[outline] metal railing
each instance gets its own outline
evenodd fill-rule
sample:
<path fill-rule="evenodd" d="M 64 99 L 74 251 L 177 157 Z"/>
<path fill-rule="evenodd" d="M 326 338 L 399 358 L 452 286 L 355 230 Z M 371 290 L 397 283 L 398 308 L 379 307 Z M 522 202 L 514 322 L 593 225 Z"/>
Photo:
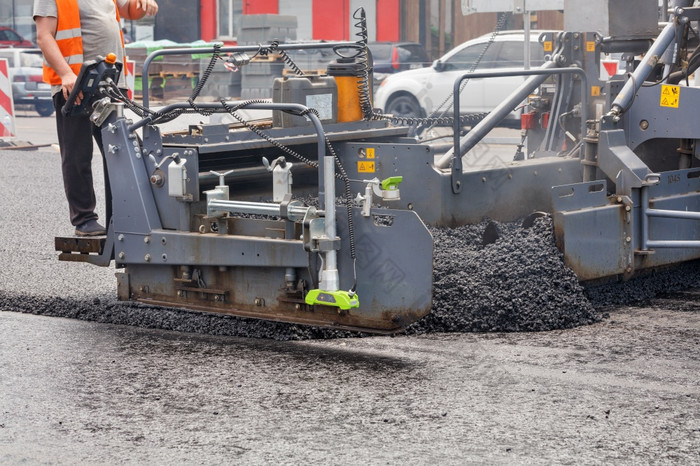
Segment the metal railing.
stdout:
<path fill-rule="evenodd" d="M 574 74 L 581 77 L 581 136 L 585 136 L 586 131 L 588 86 L 587 78 L 584 70 L 576 67 L 562 68 L 552 68 L 555 62 L 547 62 L 542 68 L 531 70 L 521 70 L 478 72 L 466 73 L 455 80 L 453 91 L 453 110 L 455 114 L 453 132 L 454 144 L 452 150 L 447 152 L 435 165 L 439 168 L 445 168 L 452 164 L 453 192 L 459 192 L 460 188 L 457 178 L 462 170 L 462 162 L 461 157 L 474 147 L 478 143 L 524 100 L 531 93 L 550 75 Z M 460 92 L 461 83 L 467 79 L 506 77 L 513 76 L 530 76 L 531 78 L 518 87 L 511 95 L 493 110 L 460 141 L 460 122 L 459 118 Z"/>
<path fill-rule="evenodd" d="M 257 52 L 271 45 L 260 44 L 260 45 L 209 47 L 195 47 L 183 48 L 163 49 L 157 50 L 148 55 L 144 63 L 142 71 L 142 78 L 143 106 L 148 107 L 150 102 L 149 99 L 148 71 L 152 61 L 161 56 L 170 55 L 188 55 L 216 53 L 234 53 Z M 286 51 L 291 50 L 328 49 L 339 48 L 337 49 L 354 48 L 358 47 L 355 42 L 325 42 L 321 43 L 291 44 L 282 44 L 276 45 L 274 50 L 281 50 Z"/>
<path fill-rule="evenodd" d="M 649 207 L 650 203 L 648 187 L 641 187 L 641 229 L 640 250 L 647 251 L 653 248 L 700 248 L 700 240 L 651 240 L 649 237 L 649 223 L 650 217 L 678 219 L 700 220 L 700 212 L 672 210 L 666 209 L 657 209 Z"/>

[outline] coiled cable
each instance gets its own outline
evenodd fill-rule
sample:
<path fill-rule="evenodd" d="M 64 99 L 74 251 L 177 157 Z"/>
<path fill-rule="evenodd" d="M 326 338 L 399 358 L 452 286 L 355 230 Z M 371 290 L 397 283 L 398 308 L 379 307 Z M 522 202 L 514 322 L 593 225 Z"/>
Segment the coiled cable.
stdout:
<path fill-rule="evenodd" d="M 278 49 L 279 44 L 279 40 L 273 40 L 269 47 L 270 52 L 274 52 L 281 56 L 286 65 L 288 65 L 297 76 L 305 76 L 305 73 L 297 65 L 294 61 L 285 50 Z"/>
<path fill-rule="evenodd" d="M 387 115 L 372 107 L 370 75 L 371 67 L 369 63 L 368 40 L 368 31 L 365 11 L 362 6 L 353 12 L 353 19 L 357 20 L 354 26 L 359 30 L 355 35 L 359 38 L 356 42 L 358 52 L 355 57 L 359 64 L 358 76 L 358 91 L 360 104 L 364 120 L 385 120 L 397 125 L 416 126 L 420 129 L 424 125 L 430 125 L 430 129 L 436 125 L 447 126 L 454 124 L 454 117 L 444 115 L 452 108 L 452 95 L 448 96 L 429 117 L 407 117 Z M 473 63 L 469 72 L 473 72 L 478 66 L 498 34 L 505 27 L 507 15 L 500 15 L 496 28 L 475 62 Z M 481 121 L 489 112 L 482 112 L 459 115 L 459 119 L 462 126 Z M 468 79 L 461 84 L 460 91 L 466 86 Z M 441 111 L 440 109 L 449 103 L 448 107 Z"/>
<path fill-rule="evenodd" d="M 197 84 L 190 97 L 187 101 L 194 110 L 205 116 L 209 116 L 215 112 L 209 111 L 197 107 L 194 101 L 199 95 L 214 69 L 217 62 L 221 58 L 220 53 L 221 44 L 217 42 L 214 46 L 214 50 L 211 59 L 202 75 L 201 76 Z"/>
<path fill-rule="evenodd" d="M 364 8 L 360 7 L 353 13 L 353 17 L 356 21 L 355 26 L 359 31 L 355 35 L 359 38 L 356 42 L 358 52 L 355 57 L 356 61 L 360 64 L 359 70 L 357 71 L 358 85 L 358 94 L 361 111 L 365 120 L 370 120 L 375 118 L 372 102 L 371 89 L 369 56 L 367 42 L 368 44 L 368 32 L 366 16 Z"/>

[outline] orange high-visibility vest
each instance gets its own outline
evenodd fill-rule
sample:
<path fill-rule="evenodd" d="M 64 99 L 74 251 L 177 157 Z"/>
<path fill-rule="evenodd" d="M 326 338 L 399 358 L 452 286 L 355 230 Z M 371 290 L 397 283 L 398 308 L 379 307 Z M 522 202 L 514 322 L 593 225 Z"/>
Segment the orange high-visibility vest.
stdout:
<path fill-rule="evenodd" d="M 68 64 L 76 75 L 79 73 L 83 60 L 83 54 L 82 31 L 81 27 L 78 0 L 56 0 L 58 14 L 57 15 L 57 29 L 55 39 L 62 54 Z M 43 81 L 53 85 L 61 85 L 61 80 L 57 73 L 44 61 L 43 72 Z M 114 0 L 116 13 L 116 19 L 119 24 L 120 17 L 116 0 Z M 120 29 L 120 34 L 123 46 L 123 36 Z"/>

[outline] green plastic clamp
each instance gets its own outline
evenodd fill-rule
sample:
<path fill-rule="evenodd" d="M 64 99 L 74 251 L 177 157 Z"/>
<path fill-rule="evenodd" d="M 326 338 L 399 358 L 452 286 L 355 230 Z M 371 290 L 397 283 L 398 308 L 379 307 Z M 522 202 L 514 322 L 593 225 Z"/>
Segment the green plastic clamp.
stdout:
<path fill-rule="evenodd" d="M 394 190 L 398 188 L 398 186 L 402 181 L 403 177 L 401 176 L 393 176 L 385 179 L 381 181 L 381 186 L 382 190 Z"/>
<path fill-rule="evenodd" d="M 359 300 L 357 294 L 352 294 L 347 291 L 326 291 L 317 289 L 313 289 L 308 292 L 305 298 L 305 302 L 309 305 L 317 305 L 334 306 L 339 308 L 342 310 L 346 310 L 359 307 Z"/>

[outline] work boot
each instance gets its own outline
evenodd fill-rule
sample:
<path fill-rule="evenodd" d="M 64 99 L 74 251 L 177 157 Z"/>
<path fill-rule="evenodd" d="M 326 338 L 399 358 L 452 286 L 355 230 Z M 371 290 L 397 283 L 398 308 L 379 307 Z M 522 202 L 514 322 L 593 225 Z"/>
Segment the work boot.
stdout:
<path fill-rule="evenodd" d="M 106 235 L 106 229 L 95 220 L 94 219 L 86 222 L 76 227 L 75 231 L 75 235 L 80 236 L 97 236 Z"/>

